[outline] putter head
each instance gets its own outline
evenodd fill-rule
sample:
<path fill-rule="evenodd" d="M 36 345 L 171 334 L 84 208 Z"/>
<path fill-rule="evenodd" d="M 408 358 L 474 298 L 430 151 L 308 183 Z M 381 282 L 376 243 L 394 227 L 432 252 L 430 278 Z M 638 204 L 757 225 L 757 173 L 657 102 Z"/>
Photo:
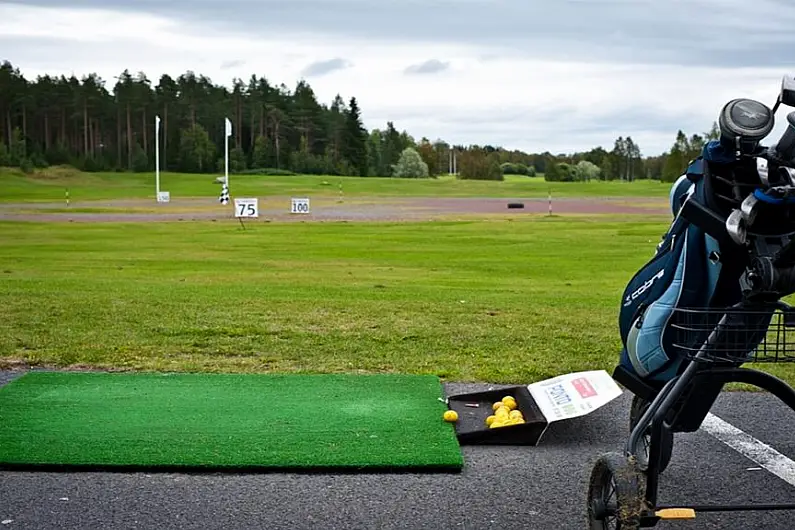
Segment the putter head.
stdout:
<path fill-rule="evenodd" d="M 744 245 L 747 240 L 747 234 L 745 222 L 742 211 L 734 209 L 727 219 L 725 225 L 730 238 L 739 245 Z"/>

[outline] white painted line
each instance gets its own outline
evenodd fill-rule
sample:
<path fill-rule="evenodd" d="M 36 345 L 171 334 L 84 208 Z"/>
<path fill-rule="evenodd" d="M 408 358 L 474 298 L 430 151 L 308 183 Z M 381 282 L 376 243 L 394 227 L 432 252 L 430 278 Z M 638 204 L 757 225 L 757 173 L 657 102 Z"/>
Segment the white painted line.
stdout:
<path fill-rule="evenodd" d="M 795 462 L 771 447 L 709 412 L 702 424 L 702 428 L 711 435 L 773 474 L 777 476 L 791 485 L 795 486 Z"/>

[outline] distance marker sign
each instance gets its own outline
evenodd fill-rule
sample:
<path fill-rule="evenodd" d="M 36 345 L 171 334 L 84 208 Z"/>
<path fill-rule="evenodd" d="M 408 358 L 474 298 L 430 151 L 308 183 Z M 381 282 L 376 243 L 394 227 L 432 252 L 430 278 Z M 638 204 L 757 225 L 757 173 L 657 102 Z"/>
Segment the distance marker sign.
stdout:
<path fill-rule="evenodd" d="M 234 198 L 235 213 L 235 217 L 240 218 L 258 218 L 258 198 Z"/>
<path fill-rule="evenodd" d="M 308 198 L 291 198 L 291 213 L 296 214 L 308 214 L 310 210 L 310 202 Z"/>

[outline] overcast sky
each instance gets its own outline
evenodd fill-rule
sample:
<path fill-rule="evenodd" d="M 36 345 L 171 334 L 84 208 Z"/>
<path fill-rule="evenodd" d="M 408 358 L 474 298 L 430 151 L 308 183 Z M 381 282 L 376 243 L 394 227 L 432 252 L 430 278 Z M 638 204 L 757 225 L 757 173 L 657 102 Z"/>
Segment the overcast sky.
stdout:
<path fill-rule="evenodd" d="M 690 134 L 708 130 L 724 103 L 734 97 L 752 97 L 772 105 L 784 74 L 795 73 L 795 7 L 791 0 L 442 0 L 37 0 L 12 3 L 0 1 L 0 59 L 8 59 L 27 76 L 97 72 L 112 87 L 114 77 L 127 67 L 131 72 L 143 71 L 155 82 L 163 72 L 176 76 L 188 70 L 207 75 L 218 84 L 230 84 L 233 77 L 249 78 L 252 72 L 292 88 L 301 77 L 307 79 L 322 102 L 330 103 L 335 94 L 358 98 L 367 128 L 383 127 L 388 119 L 415 136 L 464 144 L 489 144 L 532 151 L 572 152 L 601 145 L 609 149 L 617 136 L 632 136 L 646 156 L 668 150 L 679 128 Z M 779 111 L 777 131 L 781 131 L 786 111 Z"/>

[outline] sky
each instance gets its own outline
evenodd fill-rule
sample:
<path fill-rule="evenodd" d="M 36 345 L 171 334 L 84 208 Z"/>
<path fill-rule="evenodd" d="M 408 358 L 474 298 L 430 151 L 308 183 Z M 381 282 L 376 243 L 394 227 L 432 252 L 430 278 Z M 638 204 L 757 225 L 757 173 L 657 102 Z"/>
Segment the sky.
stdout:
<path fill-rule="evenodd" d="M 679 128 L 688 134 L 707 132 L 726 101 L 745 96 L 773 105 L 784 74 L 795 75 L 795 5 L 789 0 L 438 0 L 36 0 L 11 3 L 0 1 L 0 60 L 9 59 L 25 76 L 98 73 L 111 87 L 122 70 L 142 71 L 155 82 L 165 72 L 175 77 L 190 70 L 228 86 L 236 76 L 246 80 L 253 74 L 292 88 L 301 78 L 309 82 L 320 101 L 329 104 L 336 95 L 358 98 L 366 128 L 384 128 L 387 121 L 417 138 L 442 139 L 450 143 L 491 145 L 534 152 L 570 153 L 602 146 L 609 150 L 618 136 L 631 136 L 646 157 L 669 149 Z M 779 110 L 774 135 L 783 130 L 787 109 Z"/>

